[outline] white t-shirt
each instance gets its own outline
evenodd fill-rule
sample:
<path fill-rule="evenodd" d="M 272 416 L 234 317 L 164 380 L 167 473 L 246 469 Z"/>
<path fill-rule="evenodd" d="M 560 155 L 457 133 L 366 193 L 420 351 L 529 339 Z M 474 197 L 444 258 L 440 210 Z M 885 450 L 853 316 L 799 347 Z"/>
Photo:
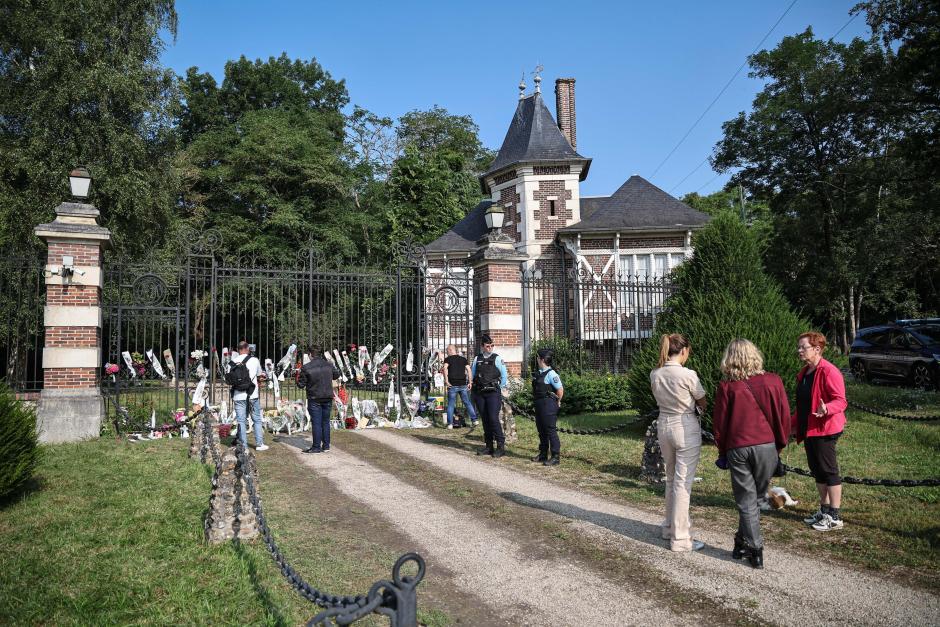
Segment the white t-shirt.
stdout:
<path fill-rule="evenodd" d="M 255 385 L 254 389 L 251 395 L 252 399 L 259 399 L 259 387 L 257 379 L 262 371 L 261 365 L 259 359 L 255 357 L 249 357 L 246 355 L 237 354 L 230 359 L 233 364 L 240 363 L 246 358 L 248 358 L 246 365 L 251 380 Z M 246 400 L 248 397 L 246 391 L 234 391 L 233 396 L 233 401 Z"/>

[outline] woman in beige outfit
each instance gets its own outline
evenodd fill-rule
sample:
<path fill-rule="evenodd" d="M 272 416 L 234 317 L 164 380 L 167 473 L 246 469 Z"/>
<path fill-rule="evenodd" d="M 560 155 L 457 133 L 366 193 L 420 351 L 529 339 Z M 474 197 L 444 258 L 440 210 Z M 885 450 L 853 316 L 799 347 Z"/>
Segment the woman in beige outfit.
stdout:
<path fill-rule="evenodd" d="M 650 373 L 652 391 L 659 407 L 658 430 L 658 440 L 665 464 L 665 518 L 662 524 L 662 538 L 670 540 L 670 548 L 674 551 L 692 551 L 701 549 L 705 544 L 691 538 L 691 523 L 689 515 L 690 494 L 701 451 L 701 428 L 695 409 L 697 404 L 703 410 L 707 403 L 704 390 L 696 372 L 684 367 L 690 351 L 689 341 L 680 334 L 662 335 L 659 367 Z"/>

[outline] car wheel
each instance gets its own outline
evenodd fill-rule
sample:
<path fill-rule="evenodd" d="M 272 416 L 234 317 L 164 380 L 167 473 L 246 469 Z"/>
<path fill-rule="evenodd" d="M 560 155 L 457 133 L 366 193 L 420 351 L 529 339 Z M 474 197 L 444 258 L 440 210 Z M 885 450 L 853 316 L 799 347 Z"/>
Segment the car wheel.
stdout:
<path fill-rule="evenodd" d="M 934 386 L 934 377 L 931 370 L 927 364 L 919 363 L 914 365 L 911 375 L 912 382 L 915 387 L 922 389 L 932 389 Z"/>
<path fill-rule="evenodd" d="M 860 359 L 854 361 L 851 366 L 852 373 L 856 381 L 865 383 L 869 382 L 869 375 L 868 370 L 864 362 Z"/>

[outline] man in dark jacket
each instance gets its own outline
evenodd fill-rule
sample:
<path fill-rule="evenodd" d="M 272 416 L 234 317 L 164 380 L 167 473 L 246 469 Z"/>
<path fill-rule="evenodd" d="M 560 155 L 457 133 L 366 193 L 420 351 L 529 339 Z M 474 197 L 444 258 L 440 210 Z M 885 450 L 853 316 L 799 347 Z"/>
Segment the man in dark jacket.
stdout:
<path fill-rule="evenodd" d="M 311 447 L 303 451 L 307 453 L 321 453 L 330 449 L 330 420 L 335 382 L 341 375 L 338 369 L 326 360 L 321 347 L 314 345 L 309 350 L 311 358 L 309 362 L 302 367 L 298 381 L 298 386 L 306 389 L 308 402 L 308 411 L 311 417 L 313 442 Z"/>

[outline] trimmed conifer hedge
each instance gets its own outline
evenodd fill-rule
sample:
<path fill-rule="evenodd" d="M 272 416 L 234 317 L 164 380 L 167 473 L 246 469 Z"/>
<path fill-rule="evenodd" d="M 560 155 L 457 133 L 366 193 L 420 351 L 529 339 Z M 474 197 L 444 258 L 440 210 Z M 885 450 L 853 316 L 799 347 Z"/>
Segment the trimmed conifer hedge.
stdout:
<path fill-rule="evenodd" d="M 778 284 L 764 271 L 761 259 L 761 245 L 757 237 L 730 211 L 715 217 L 695 238 L 695 252 L 693 258 L 678 268 L 673 276 L 678 289 L 665 303 L 666 311 L 658 316 L 653 334 L 635 358 L 628 376 L 632 404 L 641 414 L 657 407 L 650 388 L 649 372 L 657 366 L 661 334 L 681 333 L 691 340 L 691 354 L 686 366 L 697 372 L 711 401 L 720 377 L 719 364 L 725 348 L 732 339 L 745 338 L 753 341 L 764 354 L 766 371 L 779 373 L 793 398 L 796 374 L 801 366 L 796 354 L 797 337 L 812 328 L 809 322 L 794 312 Z M 704 423 L 711 424 L 710 412 Z"/>
<path fill-rule="evenodd" d="M 16 492 L 31 478 L 39 461 L 40 454 L 35 411 L 30 407 L 16 400 L 14 394 L 7 386 L 0 382 L 0 500 Z"/>

